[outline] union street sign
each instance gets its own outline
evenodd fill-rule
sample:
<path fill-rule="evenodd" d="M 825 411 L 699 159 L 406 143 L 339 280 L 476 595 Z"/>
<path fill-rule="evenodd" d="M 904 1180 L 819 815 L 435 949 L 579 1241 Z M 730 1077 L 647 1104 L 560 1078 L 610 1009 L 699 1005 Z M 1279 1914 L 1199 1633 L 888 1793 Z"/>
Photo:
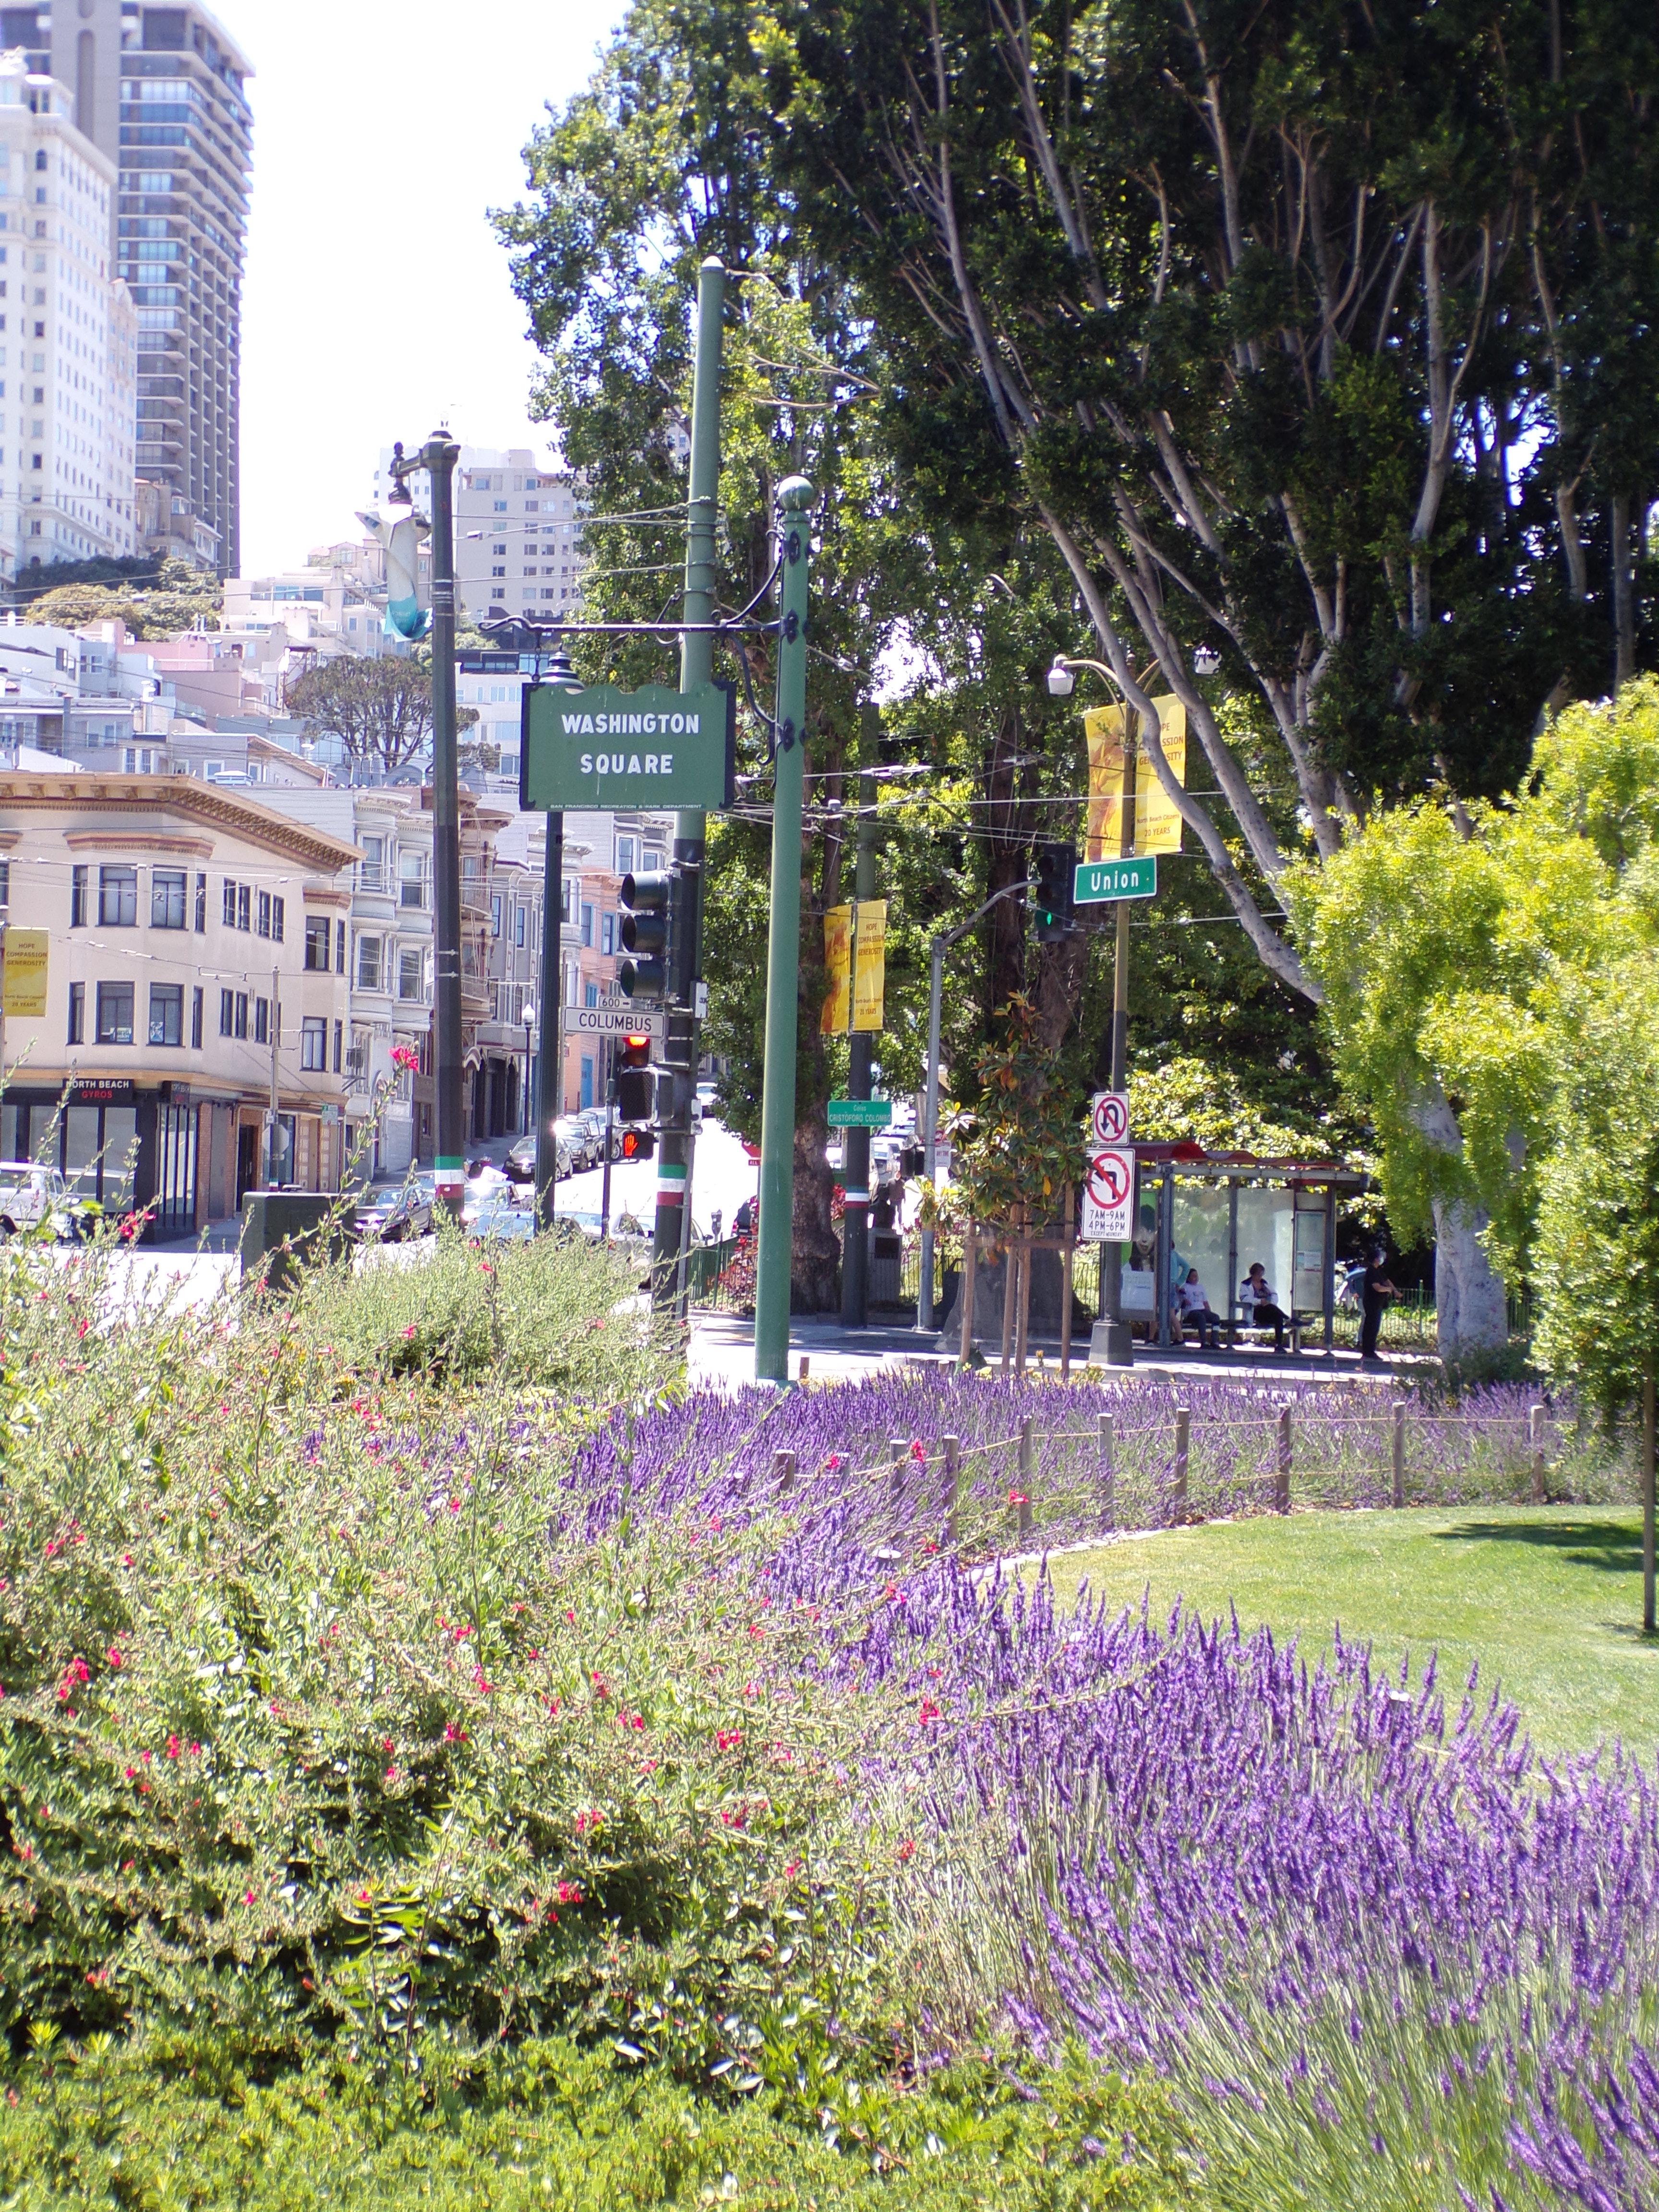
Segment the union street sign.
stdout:
<path fill-rule="evenodd" d="M 1150 897 L 1157 893 L 1157 859 L 1152 854 L 1079 864 L 1076 870 L 1073 896 L 1075 904 L 1115 902 L 1126 899 Z"/>
<path fill-rule="evenodd" d="M 526 686 L 522 694 L 520 805 L 536 811 L 646 808 L 718 811 L 732 805 L 735 791 L 735 695 L 730 685 L 711 683 L 684 693 L 663 685 L 628 691 L 610 684 L 571 689 L 545 684 Z"/>

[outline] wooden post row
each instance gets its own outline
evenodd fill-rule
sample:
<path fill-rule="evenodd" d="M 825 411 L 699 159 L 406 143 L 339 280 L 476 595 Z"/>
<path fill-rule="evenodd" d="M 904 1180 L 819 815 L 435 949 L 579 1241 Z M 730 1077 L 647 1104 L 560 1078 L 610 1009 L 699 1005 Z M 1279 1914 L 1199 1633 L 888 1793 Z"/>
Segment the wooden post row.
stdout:
<path fill-rule="evenodd" d="M 1282 1407 L 1278 1418 L 1278 1443 L 1274 1504 L 1276 1510 L 1285 1515 L 1289 1513 L 1292 1449 L 1292 1419 L 1290 1406 Z"/>
<path fill-rule="evenodd" d="M 1018 1443 L 1018 1526 L 1021 1537 L 1029 1536 L 1032 1525 L 1031 1490 L 1034 1455 L 1033 1450 L 1034 1418 L 1029 1415 L 1022 1418 Z"/>
<path fill-rule="evenodd" d="M 1170 1518 L 1173 1525 L 1182 1523 L 1187 1519 L 1190 1421 L 1190 1408 L 1182 1406 L 1176 1408 L 1175 1427 L 1175 1462 Z"/>
<path fill-rule="evenodd" d="M 1403 1508 L 1405 1502 L 1405 1456 L 1407 1405 L 1405 1401 L 1393 1401 L 1392 1407 L 1392 1498 L 1395 1508 Z"/>
<path fill-rule="evenodd" d="M 1099 1466 L 1103 1529 L 1110 1533 L 1115 1522 L 1114 1431 L 1114 1414 L 1104 1410 L 1098 1416 L 1099 1443 Z"/>
<path fill-rule="evenodd" d="M 948 1435 L 943 1439 L 944 1451 L 943 1498 L 947 1545 L 954 1551 L 959 1541 L 957 1491 L 960 1441 L 953 1435 Z"/>

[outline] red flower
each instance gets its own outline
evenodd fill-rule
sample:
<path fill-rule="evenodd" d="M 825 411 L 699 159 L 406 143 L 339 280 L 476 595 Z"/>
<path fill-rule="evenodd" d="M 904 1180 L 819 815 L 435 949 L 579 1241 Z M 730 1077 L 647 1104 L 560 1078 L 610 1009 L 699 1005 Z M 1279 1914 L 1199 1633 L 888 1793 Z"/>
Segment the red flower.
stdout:
<path fill-rule="evenodd" d="M 940 1709 L 933 1700 L 925 1698 L 921 1701 L 918 1717 L 920 1725 L 927 1726 L 940 1718 Z"/>
<path fill-rule="evenodd" d="M 170 1734 L 167 1741 L 166 1751 L 168 1759 L 176 1760 L 179 1758 L 182 1749 L 180 1740 L 176 1734 Z"/>
<path fill-rule="evenodd" d="M 451 1742 L 465 1742 L 467 1739 L 467 1734 L 465 1729 L 453 1723 L 446 1724 L 444 1731 L 444 1741 Z"/>
<path fill-rule="evenodd" d="M 124 1657 L 118 1648 L 112 1646 L 106 1653 L 106 1662 L 112 1669 L 118 1669 L 124 1663 Z"/>
<path fill-rule="evenodd" d="M 743 1740 L 743 1732 L 739 1729 L 718 1729 L 716 1738 L 717 1750 L 723 1752 L 740 1747 Z"/>
<path fill-rule="evenodd" d="M 907 1863 L 915 1856 L 915 1846 L 913 1839 L 907 1838 L 900 1844 L 896 1855 L 901 1863 Z"/>
<path fill-rule="evenodd" d="M 919 1462 L 925 1462 L 927 1456 L 926 1446 L 921 1439 L 914 1439 L 911 1443 L 909 1449 L 911 1458 Z"/>

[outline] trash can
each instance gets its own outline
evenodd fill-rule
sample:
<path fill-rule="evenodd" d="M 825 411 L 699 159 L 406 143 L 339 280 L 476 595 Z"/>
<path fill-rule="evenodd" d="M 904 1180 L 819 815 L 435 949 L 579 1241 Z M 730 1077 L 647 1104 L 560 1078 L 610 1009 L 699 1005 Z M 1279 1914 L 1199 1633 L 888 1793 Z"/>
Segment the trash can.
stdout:
<path fill-rule="evenodd" d="M 257 1190 L 246 1194 L 243 1203 L 244 1224 L 240 1243 L 242 1278 L 264 1272 L 265 1288 L 280 1291 L 290 1288 L 297 1279 L 300 1264 L 336 1259 L 348 1248 L 349 1213 L 337 1194 L 282 1190 Z"/>

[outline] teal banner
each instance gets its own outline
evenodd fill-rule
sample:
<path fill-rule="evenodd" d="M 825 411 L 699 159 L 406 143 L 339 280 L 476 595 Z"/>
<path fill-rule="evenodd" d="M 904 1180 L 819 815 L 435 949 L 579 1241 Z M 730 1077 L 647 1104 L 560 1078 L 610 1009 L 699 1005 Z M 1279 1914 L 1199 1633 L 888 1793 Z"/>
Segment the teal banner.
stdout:
<path fill-rule="evenodd" d="M 720 810 L 732 805 L 735 787 L 735 696 L 731 686 L 712 682 L 683 693 L 665 685 L 627 691 L 610 684 L 572 689 L 541 684 L 526 687 L 521 698 L 520 807 L 538 811 L 645 808 Z"/>

